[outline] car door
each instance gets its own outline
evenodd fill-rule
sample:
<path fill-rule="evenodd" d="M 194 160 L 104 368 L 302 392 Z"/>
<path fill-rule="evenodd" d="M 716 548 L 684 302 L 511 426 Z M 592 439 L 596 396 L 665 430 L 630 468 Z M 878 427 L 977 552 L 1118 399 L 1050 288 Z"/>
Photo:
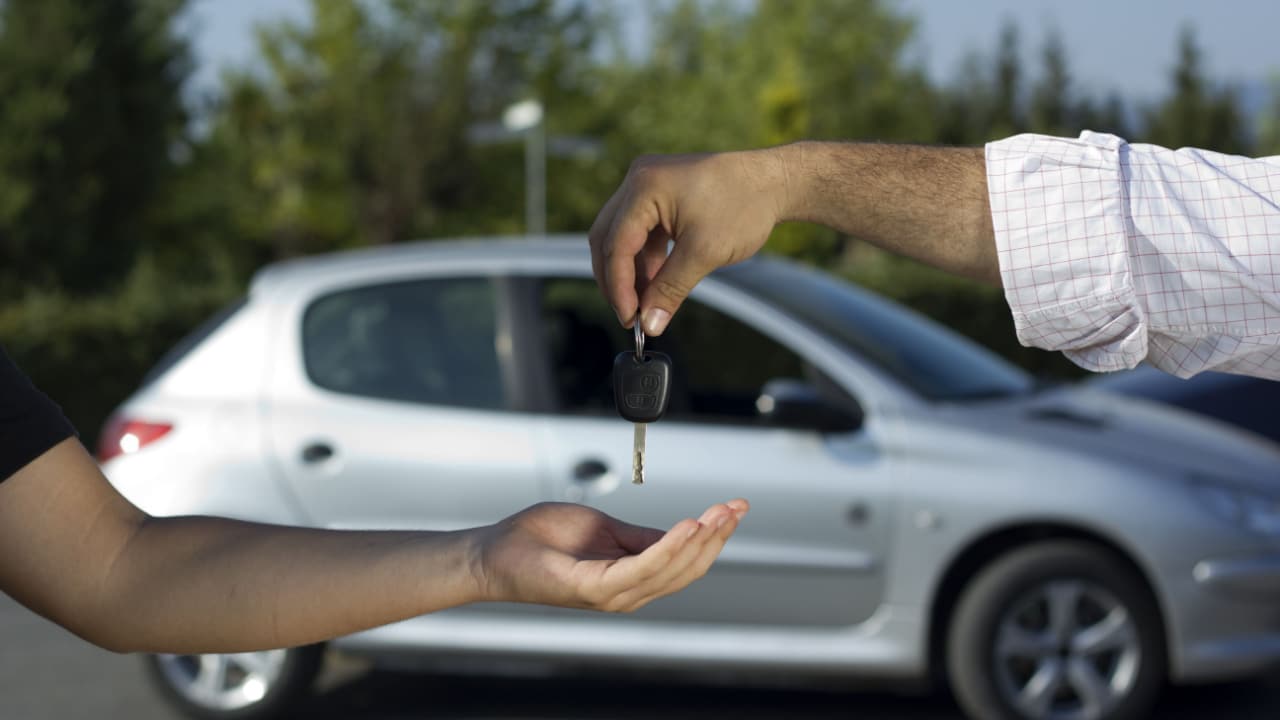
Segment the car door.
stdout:
<path fill-rule="evenodd" d="M 884 553 L 891 516 L 891 478 L 873 426 L 833 435 L 761 425 L 756 404 L 761 388 L 771 379 L 792 378 L 822 386 L 838 403 L 857 403 L 802 354 L 696 296 L 686 302 L 663 337 L 651 339 L 647 348 L 664 351 L 673 357 L 675 379 L 668 416 L 648 429 L 645 485 L 631 484 L 632 426 L 619 418 L 614 410 L 609 379 L 614 354 L 635 350 L 631 331 L 621 329 L 590 278 L 544 277 L 530 282 L 535 307 L 553 395 L 541 436 L 552 484 L 560 498 L 586 503 L 627 521 L 665 528 L 713 503 L 741 496 L 752 501 L 752 511 L 707 577 L 683 592 L 655 602 L 627 620 L 691 621 L 761 625 L 846 626 L 866 620 L 879 605 L 884 589 Z"/>
<path fill-rule="evenodd" d="M 539 484 L 539 460 L 529 416 L 512 411 L 512 384 L 501 330 L 506 310 L 503 280 L 482 276 L 452 277 L 398 277 L 392 281 L 375 275 L 297 292 L 282 308 L 268 403 L 270 440 L 276 466 L 307 516 L 316 525 L 329 527 L 447 529 L 486 524 L 545 498 L 546 488 Z"/>

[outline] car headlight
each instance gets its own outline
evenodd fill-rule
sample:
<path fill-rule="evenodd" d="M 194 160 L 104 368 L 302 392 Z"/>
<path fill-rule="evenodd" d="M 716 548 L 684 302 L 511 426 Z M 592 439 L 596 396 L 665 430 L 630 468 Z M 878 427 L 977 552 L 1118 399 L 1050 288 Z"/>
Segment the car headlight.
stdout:
<path fill-rule="evenodd" d="M 1280 536 L 1280 496 L 1252 489 L 1246 489 L 1236 486 L 1207 482 L 1198 482 L 1195 486 L 1198 497 L 1210 511 L 1232 523 L 1251 531 L 1267 535 Z"/>

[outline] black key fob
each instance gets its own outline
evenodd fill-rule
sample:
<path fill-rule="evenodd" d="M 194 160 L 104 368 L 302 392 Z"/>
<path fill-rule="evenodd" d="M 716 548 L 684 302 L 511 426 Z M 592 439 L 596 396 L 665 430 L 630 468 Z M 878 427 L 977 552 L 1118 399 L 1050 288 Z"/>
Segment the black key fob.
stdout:
<path fill-rule="evenodd" d="M 644 352 L 640 358 L 633 352 L 621 352 L 614 360 L 612 376 L 615 404 L 620 415 L 628 421 L 635 423 L 652 423 L 661 418 L 666 411 L 670 394 L 671 372 L 671 359 L 662 352 Z"/>

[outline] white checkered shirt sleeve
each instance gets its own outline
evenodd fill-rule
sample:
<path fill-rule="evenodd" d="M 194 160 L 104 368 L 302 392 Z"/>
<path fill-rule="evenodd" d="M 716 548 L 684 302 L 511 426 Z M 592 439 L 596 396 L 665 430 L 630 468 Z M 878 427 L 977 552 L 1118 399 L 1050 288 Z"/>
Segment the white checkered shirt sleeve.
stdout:
<path fill-rule="evenodd" d="M 1253 159 L 1193 149 L 1171 150 L 1151 145 L 1130 144 L 1112 135 L 1085 132 L 1077 140 L 1024 134 L 986 145 L 988 186 L 1002 280 L 1020 341 L 1025 345 L 1063 352 L 1075 363 L 1094 372 L 1131 368 L 1143 360 L 1183 378 L 1210 369 L 1280 380 L 1280 157 Z"/>

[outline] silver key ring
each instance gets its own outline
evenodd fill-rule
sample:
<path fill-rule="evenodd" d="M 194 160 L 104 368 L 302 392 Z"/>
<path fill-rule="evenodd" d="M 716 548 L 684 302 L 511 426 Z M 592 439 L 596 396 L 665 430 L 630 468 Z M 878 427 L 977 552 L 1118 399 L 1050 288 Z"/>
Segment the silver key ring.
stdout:
<path fill-rule="evenodd" d="M 644 355 L 645 334 L 641 325 L 638 312 L 633 324 L 634 335 L 636 348 L 636 360 L 642 362 Z"/>

